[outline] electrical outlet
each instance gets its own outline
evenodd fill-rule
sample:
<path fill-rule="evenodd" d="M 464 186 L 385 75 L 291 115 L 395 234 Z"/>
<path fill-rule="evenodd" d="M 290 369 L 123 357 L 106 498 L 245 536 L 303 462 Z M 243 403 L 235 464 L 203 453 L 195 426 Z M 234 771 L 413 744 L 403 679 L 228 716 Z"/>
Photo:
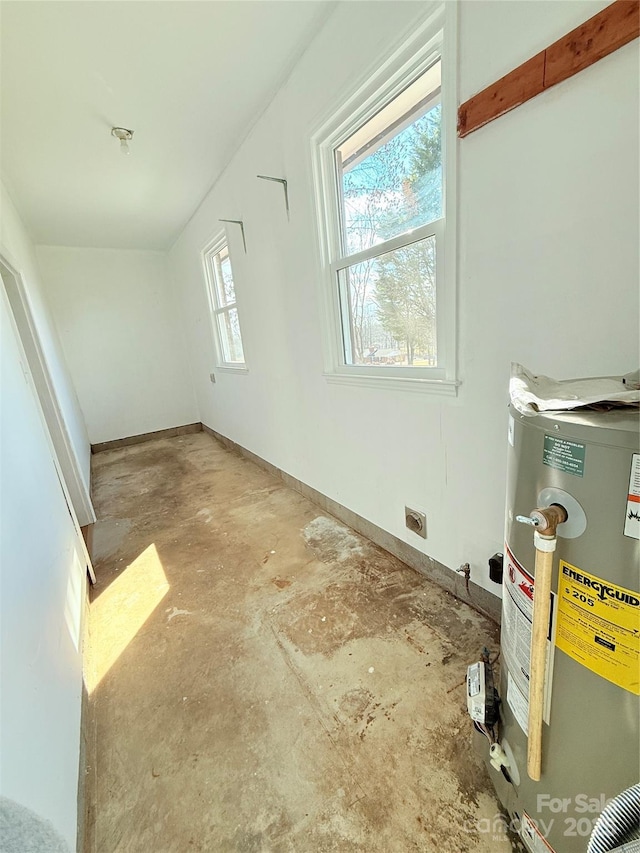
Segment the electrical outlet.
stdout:
<path fill-rule="evenodd" d="M 408 529 L 425 539 L 427 538 L 427 528 L 426 515 L 419 511 L 406 506 L 405 507 L 405 524 Z"/>
<path fill-rule="evenodd" d="M 215 374 L 213 372 L 209 374 L 210 378 L 210 382 L 215 384 L 216 380 Z"/>

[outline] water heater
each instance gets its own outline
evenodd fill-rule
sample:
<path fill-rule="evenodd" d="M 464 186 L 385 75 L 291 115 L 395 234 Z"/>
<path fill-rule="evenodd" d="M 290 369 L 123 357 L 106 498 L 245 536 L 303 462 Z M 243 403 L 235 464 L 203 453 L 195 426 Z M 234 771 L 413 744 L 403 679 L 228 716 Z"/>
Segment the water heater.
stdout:
<path fill-rule="evenodd" d="M 638 783 L 640 747 L 639 725 L 640 705 L 640 421 L 637 410 L 523 415 L 512 409 L 509 414 L 507 487 L 501 635 L 500 677 L 490 771 L 498 796 L 529 853 L 585 853 L 596 821 L 607 803 Z M 564 507 L 568 518 L 557 527 L 544 684 L 541 774 L 536 782 L 527 771 L 529 685 L 533 604 L 536 593 L 536 555 L 531 526 L 519 522 L 537 509 L 556 505 Z M 613 849 L 619 845 L 593 847 L 589 849 Z"/>

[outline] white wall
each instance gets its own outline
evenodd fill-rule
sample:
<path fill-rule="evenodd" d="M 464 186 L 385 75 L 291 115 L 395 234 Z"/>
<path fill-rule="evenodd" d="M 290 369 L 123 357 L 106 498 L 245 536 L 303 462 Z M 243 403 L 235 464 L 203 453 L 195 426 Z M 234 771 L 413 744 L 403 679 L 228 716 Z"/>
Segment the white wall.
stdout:
<path fill-rule="evenodd" d="M 415 394 L 327 385 L 323 378 L 316 282 L 320 275 L 317 267 L 308 138 L 319 117 L 337 101 L 334 92 L 348 92 L 402 32 L 417 7 L 374 3 L 368 9 L 366 33 L 359 26 L 362 4 L 345 4 L 329 22 L 174 247 L 171 257 L 177 285 L 182 288 L 198 398 L 203 421 L 418 548 L 420 542 L 404 530 L 403 504 L 423 506 L 429 517 L 429 537 L 423 550 L 453 568 L 468 559 L 482 584 L 488 555 L 500 546 L 503 520 L 504 444 L 509 363 L 513 359 L 560 377 L 629 371 L 638 363 L 637 214 L 637 44 L 628 46 L 587 71 L 459 143 L 459 340 L 461 387 L 457 401 L 443 401 Z M 461 101 L 599 9 L 604 4 L 471 2 L 461 7 L 460 68 Z M 214 361 L 198 254 L 221 216 L 245 218 L 249 254 L 243 256 L 234 231 L 230 235 L 249 373 L 246 377 L 220 374 L 214 387 L 207 380 Z M 288 226 L 279 199 L 252 178 L 259 172 L 288 176 L 293 216 Z M 505 57 L 501 64 L 487 47 L 492 32 Z M 337 39 L 354 46 L 350 51 L 329 49 Z"/>
<path fill-rule="evenodd" d="M 0 335 L 3 403 L 0 409 L 0 606 L 2 687 L 0 701 L 1 793 L 50 820 L 67 841 L 70 849 L 75 851 L 82 683 L 82 656 L 78 649 L 85 592 L 86 567 L 79 532 L 70 516 L 52 458 L 52 451 L 4 291 L 0 286 Z"/>
<path fill-rule="evenodd" d="M 17 211 L 4 185 L 0 184 L 0 254 L 21 275 L 32 318 L 36 329 L 50 379 L 64 423 L 68 444 L 76 469 L 79 473 L 86 495 L 90 494 L 90 446 L 85 424 L 49 308 L 44 297 L 40 274 L 33 246 Z M 83 525 L 94 519 L 82 517 L 79 502 L 73 503 Z M 67 485 L 72 489 L 70 480 Z"/>
<path fill-rule="evenodd" d="M 511 360 L 560 378 L 623 373 L 638 365 L 638 43 L 634 43 L 458 143 L 459 236 L 458 329 L 461 388 L 455 401 L 410 393 L 329 385 L 322 377 L 322 348 L 316 284 L 322 276 L 317 260 L 309 139 L 318 124 L 390 51 L 422 9 L 416 3 L 350 3 L 339 6 L 173 248 L 171 256 L 175 282 L 183 294 L 187 334 L 202 421 L 416 547 L 422 543 L 404 529 L 404 503 L 427 511 L 429 536 L 423 550 L 452 569 L 469 560 L 475 581 L 495 591 L 487 576 L 486 558 L 502 545 L 507 389 Z M 474 2 L 459 6 L 459 81 L 461 102 L 604 7 L 604 2 Z M 246 221 L 248 255 L 243 255 L 235 232 L 230 235 L 249 373 L 245 376 L 219 375 L 215 386 L 207 380 L 214 361 L 198 253 L 222 216 Z M 280 197 L 252 177 L 258 173 L 287 176 L 291 194 L 291 224 L 284 219 Z"/>
<path fill-rule="evenodd" d="M 461 387 L 455 400 L 414 393 L 330 385 L 324 380 L 317 284 L 320 280 L 309 141 L 312 131 L 346 98 L 405 36 L 423 10 L 422 3 L 341 3 L 169 253 L 175 284 L 180 293 L 202 421 L 450 567 L 470 561 L 474 580 L 495 591 L 488 579 L 486 560 L 502 543 L 507 390 L 511 360 L 560 378 L 626 372 L 638 365 L 638 45 L 632 43 L 586 71 L 458 143 L 459 299 L 459 355 Z M 459 6 L 459 72 L 461 102 L 602 8 L 605 2 L 474 2 Z M 247 375 L 218 374 L 215 386 L 208 381 L 214 358 L 199 252 L 217 230 L 219 217 L 244 218 L 249 252 L 245 257 L 236 231 L 229 233 L 248 369 Z M 424 543 L 404 529 L 404 503 L 427 510 L 429 539 Z M 255 180 L 258 173 L 286 176 L 291 194 L 291 223 L 287 223 L 278 189 Z"/>
<path fill-rule="evenodd" d="M 175 293 L 168 283 L 165 253 L 150 251 L 48 247 L 39 246 L 37 253 L 46 287 L 46 292 L 85 417 L 91 444 L 182 425 L 199 421 Z"/>

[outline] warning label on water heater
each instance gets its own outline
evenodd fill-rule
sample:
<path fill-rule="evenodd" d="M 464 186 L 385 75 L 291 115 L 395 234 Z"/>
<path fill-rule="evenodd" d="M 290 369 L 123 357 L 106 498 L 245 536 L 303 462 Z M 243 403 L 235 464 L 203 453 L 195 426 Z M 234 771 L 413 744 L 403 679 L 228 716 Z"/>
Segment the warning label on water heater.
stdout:
<path fill-rule="evenodd" d="M 530 652 L 535 584 L 534 578 L 515 557 L 509 547 L 505 544 L 505 571 L 503 583 L 502 621 L 501 626 L 502 641 L 501 645 L 503 657 L 508 673 L 508 687 L 506 700 L 515 718 L 526 734 L 528 723 Z M 552 643 L 554 615 L 554 597 L 552 593 L 550 620 L 547 647 L 544 712 L 542 717 L 549 724 L 551 692 L 553 672 L 553 647 Z"/>
<path fill-rule="evenodd" d="M 636 539 L 640 539 L 640 454 L 633 454 L 627 500 L 624 531 L 624 535 Z"/>
<path fill-rule="evenodd" d="M 635 694 L 640 695 L 640 594 L 612 584 L 561 560 L 559 577 L 556 646 L 585 667 L 609 681 Z"/>
<path fill-rule="evenodd" d="M 584 476 L 586 448 L 584 444 L 551 435 L 544 435 L 543 464 L 580 477 Z"/>

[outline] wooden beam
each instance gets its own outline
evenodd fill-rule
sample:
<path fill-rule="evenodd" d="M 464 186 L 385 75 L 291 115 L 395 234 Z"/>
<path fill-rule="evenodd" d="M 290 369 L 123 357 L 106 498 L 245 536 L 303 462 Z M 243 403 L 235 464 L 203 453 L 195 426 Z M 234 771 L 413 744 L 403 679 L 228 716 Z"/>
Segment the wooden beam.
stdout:
<path fill-rule="evenodd" d="M 640 33 L 640 8 L 637 0 L 616 0 L 616 1 L 563 38 L 557 41 L 546 50 L 545 77 L 545 89 L 565 80 L 588 67 L 638 37 Z"/>
<path fill-rule="evenodd" d="M 475 130 L 527 101 L 542 92 L 544 87 L 544 71 L 545 53 L 541 52 L 460 106 L 458 113 L 458 136 L 463 137 Z"/>
<path fill-rule="evenodd" d="M 640 0 L 616 0 L 613 3 L 556 42 L 462 104 L 458 111 L 458 135 L 462 138 L 555 85 L 583 70 L 636 38 L 640 35 Z"/>

